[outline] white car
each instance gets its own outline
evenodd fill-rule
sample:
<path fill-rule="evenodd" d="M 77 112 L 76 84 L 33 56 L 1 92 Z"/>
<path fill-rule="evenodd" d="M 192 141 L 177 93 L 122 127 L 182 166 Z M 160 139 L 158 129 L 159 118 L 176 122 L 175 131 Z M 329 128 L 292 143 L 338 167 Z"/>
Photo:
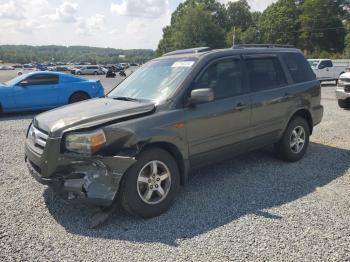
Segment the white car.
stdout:
<path fill-rule="evenodd" d="M 0 66 L 0 70 L 15 70 L 15 68 L 11 66 L 3 65 L 5 66 Z"/>
<path fill-rule="evenodd" d="M 341 108 L 350 108 L 350 72 L 349 72 L 342 74 L 339 78 L 336 90 L 336 98 L 338 99 L 338 103 Z"/>
<path fill-rule="evenodd" d="M 325 81 L 338 81 L 339 76 L 344 73 L 346 72 L 347 66 L 345 65 L 334 65 L 331 59 L 309 59 L 308 61 L 317 78 L 320 82 Z"/>
<path fill-rule="evenodd" d="M 76 70 L 75 74 L 80 75 L 101 75 L 105 74 L 104 70 L 99 66 L 95 65 L 87 65 L 89 66 L 84 66 L 77 70 Z"/>

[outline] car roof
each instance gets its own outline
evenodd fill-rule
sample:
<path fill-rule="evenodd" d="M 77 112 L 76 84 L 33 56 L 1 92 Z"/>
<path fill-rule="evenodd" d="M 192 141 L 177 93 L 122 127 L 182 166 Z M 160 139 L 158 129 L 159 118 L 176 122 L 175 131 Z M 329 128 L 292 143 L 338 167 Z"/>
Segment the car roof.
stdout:
<path fill-rule="evenodd" d="M 58 75 L 62 75 L 67 76 L 68 74 L 60 72 L 52 71 L 35 71 L 27 73 L 27 75 L 34 75 L 38 74 L 49 75 L 54 75 L 52 74 Z"/>
<path fill-rule="evenodd" d="M 196 58 L 200 59 L 207 56 L 216 56 L 220 57 L 221 56 L 231 55 L 252 54 L 263 54 L 267 53 L 272 54 L 272 53 L 297 52 L 302 53 L 300 49 L 294 48 L 288 47 L 290 48 L 276 47 L 271 48 L 261 47 L 251 47 L 247 48 L 238 46 L 237 48 L 215 49 L 211 49 L 207 47 L 194 48 L 181 50 L 177 50 L 166 54 L 161 57 L 155 59 L 178 58 Z"/>

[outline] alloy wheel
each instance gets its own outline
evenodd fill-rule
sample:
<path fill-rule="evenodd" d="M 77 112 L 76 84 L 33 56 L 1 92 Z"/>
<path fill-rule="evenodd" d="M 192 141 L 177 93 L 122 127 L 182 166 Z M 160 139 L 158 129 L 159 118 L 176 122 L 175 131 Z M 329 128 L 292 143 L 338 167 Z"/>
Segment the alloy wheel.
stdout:
<path fill-rule="evenodd" d="M 149 162 L 143 167 L 139 173 L 137 180 L 137 190 L 140 197 L 145 203 L 153 205 L 161 202 L 165 199 L 169 192 L 171 187 L 171 174 L 169 169 L 163 162 L 156 160 Z"/>
<path fill-rule="evenodd" d="M 298 126 L 294 128 L 291 134 L 290 141 L 290 147 L 293 153 L 297 154 L 301 152 L 303 150 L 305 143 L 305 137 L 306 137 L 304 128 L 302 126 Z"/>

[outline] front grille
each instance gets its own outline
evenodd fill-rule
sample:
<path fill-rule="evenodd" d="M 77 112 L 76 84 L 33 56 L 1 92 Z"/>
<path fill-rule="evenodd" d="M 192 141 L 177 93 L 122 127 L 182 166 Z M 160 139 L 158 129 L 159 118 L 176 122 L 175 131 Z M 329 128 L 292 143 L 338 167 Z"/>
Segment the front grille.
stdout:
<path fill-rule="evenodd" d="M 32 125 L 31 126 L 29 130 L 27 139 L 30 140 L 33 145 L 37 148 L 41 149 L 42 151 L 45 149 L 46 143 L 48 139 L 48 134 L 45 132 L 41 130 L 40 130 Z"/>

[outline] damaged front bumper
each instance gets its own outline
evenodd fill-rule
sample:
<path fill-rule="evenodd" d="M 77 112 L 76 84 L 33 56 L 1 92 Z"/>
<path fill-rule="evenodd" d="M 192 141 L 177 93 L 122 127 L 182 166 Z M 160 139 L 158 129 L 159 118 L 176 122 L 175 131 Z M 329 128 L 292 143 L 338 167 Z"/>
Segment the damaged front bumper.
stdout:
<path fill-rule="evenodd" d="M 44 151 L 39 153 L 30 141 L 26 141 L 25 152 L 25 160 L 28 168 L 32 176 L 40 183 L 50 187 L 61 196 L 67 200 L 73 201 L 77 201 L 95 205 L 110 206 L 117 195 L 121 178 L 128 168 L 136 162 L 135 158 L 131 157 L 117 156 L 110 157 L 94 156 L 82 156 L 74 154 L 67 154 L 55 153 L 59 147 L 56 140 L 49 140 Z"/>

